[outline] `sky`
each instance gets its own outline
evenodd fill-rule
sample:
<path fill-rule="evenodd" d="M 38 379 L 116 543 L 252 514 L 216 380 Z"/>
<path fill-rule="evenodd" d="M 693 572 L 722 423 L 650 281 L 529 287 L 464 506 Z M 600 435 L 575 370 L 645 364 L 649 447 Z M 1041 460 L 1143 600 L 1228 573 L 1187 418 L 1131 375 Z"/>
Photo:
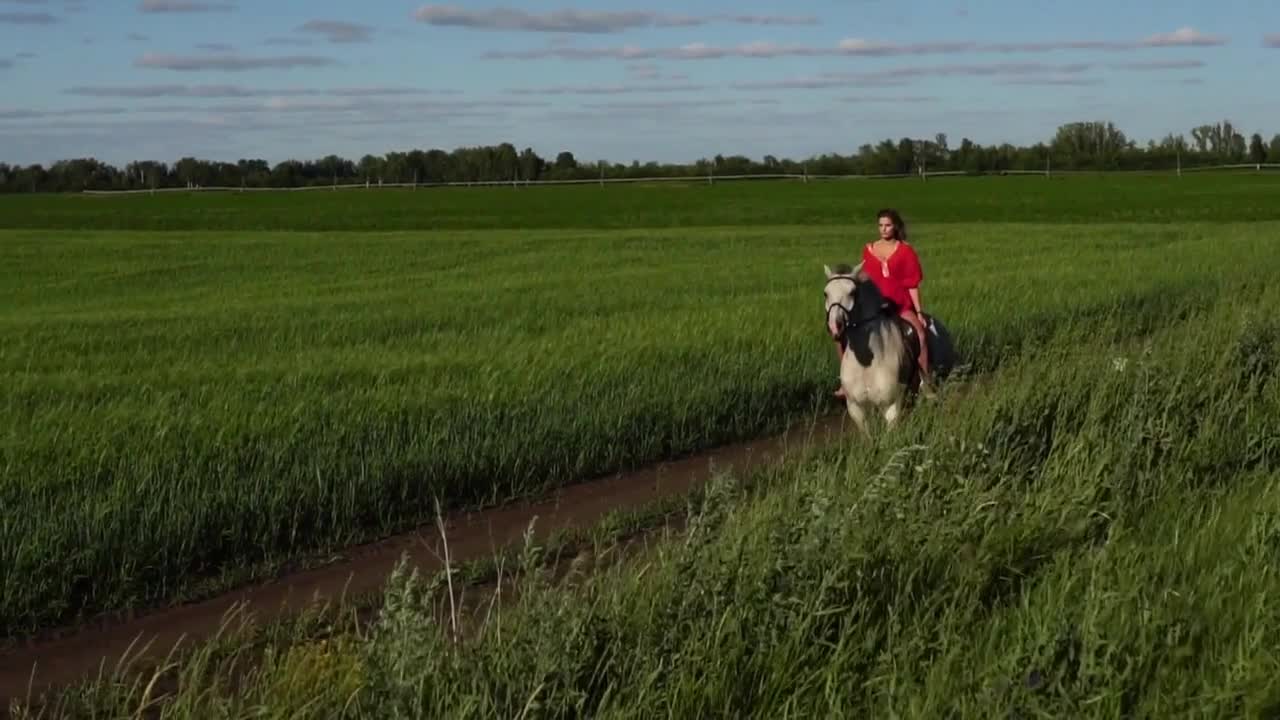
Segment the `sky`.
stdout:
<path fill-rule="evenodd" d="M 1226 119 L 1244 133 L 1280 134 L 1280 95 L 1268 90 L 1280 70 L 1280 3 L 1275 0 L 799 0 L 771 4 L 758 0 L 459 0 L 451 4 L 365 0 L 0 0 L 0 161 L 23 164 L 86 156 L 121 165 L 133 160 L 174 161 L 188 155 L 212 160 L 317 158 L 332 153 L 357 160 L 366 153 L 509 143 L 549 158 L 566 149 L 582 160 L 689 162 L 719 153 L 799 158 L 827 152 L 851 153 L 864 143 L 946 133 L 953 148 L 965 137 L 982 144 L 1048 141 L 1059 124 L 1080 120 L 1110 120 L 1140 142 Z"/>

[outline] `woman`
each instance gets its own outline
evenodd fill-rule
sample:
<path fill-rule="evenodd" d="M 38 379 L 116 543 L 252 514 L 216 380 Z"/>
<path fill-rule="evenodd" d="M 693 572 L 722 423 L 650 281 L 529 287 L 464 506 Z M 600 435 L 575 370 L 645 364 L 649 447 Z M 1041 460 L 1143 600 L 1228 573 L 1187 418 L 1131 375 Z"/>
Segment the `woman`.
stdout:
<path fill-rule="evenodd" d="M 905 223 L 896 209 L 886 208 L 877 214 L 879 237 L 875 242 L 863 246 L 862 268 L 885 298 L 896 306 L 900 315 L 914 327 L 920 340 L 919 362 L 923 384 L 928 392 L 932 386 L 925 330 L 922 319 L 922 306 L 919 287 L 923 279 L 923 272 L 918 255 L 908 242 Z M 836 390 L 836 397 L 843 397 L 843 390 Z"/>

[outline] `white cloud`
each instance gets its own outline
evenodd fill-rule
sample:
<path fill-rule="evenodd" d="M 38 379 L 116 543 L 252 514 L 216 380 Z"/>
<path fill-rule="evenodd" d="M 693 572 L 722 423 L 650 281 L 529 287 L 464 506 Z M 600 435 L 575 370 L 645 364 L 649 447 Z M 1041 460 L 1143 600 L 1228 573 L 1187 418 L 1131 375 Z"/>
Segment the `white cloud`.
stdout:
<path fill-rule="evenodd" d="M 622 101 L 583 103 L 580 107 L 586 110 L 636 111 L 657 111 L 662 112 L 706 109 L 708 103 L 695 101 Z"/>
<path fill-rule="evenodd" d="M 1122 71 L 1162 71 L 1204 67 L 1204 62 L 1196 60 L 1121 62 L 1108 65 L 1088 62 L 1058 64 L 1034 62 L 1006 62 L 979 64 L 945 64 L 921 66 L 905 66 L 858 72 L 829 72 L 816 75 L 770 80 L 757 80 L 734 83 L 729 87 L 740 90 L 818 89 L 848 87 L 897 87 L 913 80 L 946 77 L 978 77 L 995 78 L 1005 84 L 1093 85 L 1101 82 L 1100 78 L 1080 78 L 1086 72 L 1107 68 Z"/>
<path fill-rule="evenodd" d="M 1102 80 L 1098 78 L 1084 77 L 1048 76 L 1046 77 L 1017 77 L 1000 80 L 999 84 L 1012 85 L 1053 86 L 1094 86 L 1102 84 Z"/>
<path fill-rule="evenodd" d="M 940 99 L 935 96 L 875 96 L 858 95 L 854 96 L 846 96 L 837 98 L 839 101 L 856 104 L 919 104 L 936 102 Z"/>
<path fill-rule="evenodd" d="M 329 20 L 312 20 L 299 27 L 298 31 L 324 35 L 330 43 L 353 43 L 370 41 L 373 28 L 369 26 L 350 22 Z"/>
<path fill-rule="evenodd" d="M 329 89 L 321 92 L 332 96 L 349 97 L 396 96 L 409 95 L 459 95 L 463 91 L 452 89 L 446 89 L 434 90 L 405 87 L 373 86 L 360 86 L 358 87 L 345 87 Z"/>
<path fill-rule="evenodd" d="M 443 118 L 482 117 L 492 118 L 504 112 L 552 107 L 550 102 L 503 99 L 479 99 L 460 101 L 427 100 L 408 102 L 337 100 L 301 100 L 282 98 L 268 98 L 260 102 L 188 106 L 159 106 L 136 108 L 105 107 L 58 110 L 0 109 L 0 134 L 18 130 L 32 130 L 29 120 L 45 120 L 36 129 L 48 131 L 130 129 L 147 126 L 196 124 L 238 128 L 243 130 L 296 129 L 297 123 L 284 117 L 293 113 L 306 113 L 308 128 L 411 124 Z M 182 117 L 161 119 L 149 116 L 171 113 Z M 16 125 L 5 124 L 4 120 L 23 121 Z"/>
<path fill-rule="evenodd" d="M 712 16 L 725 21 L 739 24 L 772 26 L 781 25 L 818 25 L 819 21 L 813 16 L 770 16 L 748 15 L 728 15 L 726 16 Z"/>
<path fill-rule="evenodd" d="M 635 63 L 625 66 L 625 72 L 628 79 L 653 81 L 660 80 L 682 81 L 688 79 L 688 75 L 681 73 L 665 73 L 658 65 L 651 63 Z"/>
<path fill-rule="evenodd" d="M 774 80 L 759 80 L 734 83 L 730 87 L 741 90 L 782 89 L 813 89 L 847 87 L 878 87 L 897 86 L 910 79 L 925 77 L 966 76 L 991 76 L 1038 73 L 1082 71 L 1088 65 L 1050 65 L 1038 63 L 994 63 L 982 65 L 962 65 L 908 66 L 861 72 L 830 72 L 812 76 Z"/>
<path fill-rule="evenodd" d="M 913 80 L 940 77 L 982 77 L 995 79 L 1000 84 L 1029 85 L 1091 86 L 1101 84 L 1102 78 L 1082 76 L 1089 71 L 1105 67 L 1094 63 L 1049 64 L 1043 63 L 992 63 L 988 64 L 961 64 L 926 66 L 910 66 L 871 71 L 844 73 L 824 73 L 814 76 L 786 78 L 778 80 L 761 80 L 732 83 L 731 87 L 738 90 L 780 90 L 823 89 L 847 87 L 897 87 Z M 1155 71 L 1202 67 L 1201 61 L 1153 61 L 1113 64 L 1108 67 L 1120 70 Z"/>
<path fill-rule="evenodd" d="M 520 50 L 493 50 L 480 54 L 483 59 L 507 59 L 524 60 L 547 59 L 574 60 L 615 59 L 631 60 L 654 59 L 689 60 L 726 58 L 827 57 L 882 57 L 927 55 L 1036 53 L 1077 50 L 1130 51 L 1153 48 L 1198 47 L 1226 44 L 1225 37 L 1205 34 L 1190 28 L 1183 28 L 1171 33 L 1154 35 L 1137 41 L 1065 40 L 1061 41 L 980 43 L 975 41 L 941 41 L 917 43 L 899 43 L 848 37 L 833 46 L 796 45 L 761 41 L 733 46 L 719 46 L 702 43 L 692 43 L 677 47 L 647 48 L 631 45 L 608 47 L 583 47 L 556 43 L 543 48 Z"/>
<path fill-rule="evenodd" d="M 200 56 L 180 56 L 176 55 L 148 53 L 134 62 L 135 67 L 181 71 L 244 71 L 271 68 L 323 67 L 337 64 L 336 60 L 326 57 L 301 55 L 285 56 L 245 56 L 233 54 L 224 54 Z"/>
<path fill-rule="evenodd" d="M 860 38 L 845 38 L 838 43 L 833 54 L 857 56 L 880 56 L 930 54 L 947 54 L 973 52 L 980 48 L 979 44 L 969 41 L 948 41 L 924 43 L 902 44 L 889 42 L 871 41 Z"/>
<path fill-rule="evenodd" d="M 97 97 L 158 98 L 168 97 L 199 98 L 298 97 L 308 96 L 365 97 L 424 95 L 458 95 L 461 91 L 449 89 L 431 89 L 408 87 L 380 86 L 362 86 L 327 88 L 252 88 L 236 85 L 217 84 L 213 85 L 155 84 L 151 85 L 117 86 L 76 86 L 63 90 L 64 94 Z"/>
<path fill-rule="evenodd" d="M 267 38 L 263 43 L 267 45 L 282 46 L 311 46 L 312 40 L 308 38 L 280 36 L 273 36 Z"/>
<path fill-rule="evenodd" d="M 731 83 L 730 87 L 737 90 L 799 90 L 850 87 L 895 87 L 902 84 L 889 78 L 863 77 L 854 77 L 828 73 L 815 76 L 792 77 L 776 80 L 756 80 Z"/>
<path fill-rule="evenodd" d="M 617 33 L 630 29 L 648 27 L 694 27 L 716 22 L 756 25 L 812 25 L 818 22 L 814 17 L 805 16 L 721 15 L 702 16 L 672 15 L 646 10 L 622 11 L 599 11 L 564 9 L 539 14 L 516 8 L 498 7 L 487 9 L 470 9 L 455 5 L 423 5 L 413 15 L 418 22 L 437 26 L 457 27 L 478 30 L 597 34 Z"/>
<path fill-rule="evenodd" d="M 1186 60 L 1161 60 L 1137 61 L 1112 64 L 1113 68 L 1125 70 L 1169 70 L 1199 68 L 1203 67 L 1207 64 L 1201 60 L 1188 59 Z"/>
<path fill-rule="evenodd" d="M 1139 45 L 1145 47 L 1177 47 L 1200 46 L 1213 46 L 1226 44 L 1227 39 L 1223 36 L 1202 33 L 1190 27 L 1182 27 L 1173 32 L 1153 35 L 1141 41 Z"/>
<path fill-rule="evenodd" d="M 104 107 L 102 108 L 79 108 L 59 110 L 40 110 L 21 108 L 0 108 L 0 120 L 26 120 L 67 117 L 99 117 L 105 115 L 116 115 L 128 113 L 129 109 L 114 107 Z"/>
<path fill-rule="evenodd" d="M 563 85 L 559 86 L 514 88 L 507 90 L 508 94 L 519 95 L 612 95 L 642 93 L 698 92 L 708 90 L 708 86 L 693 84 L 651 84 L 649 85 Z"/>
<path fill-rule="evenodd" d="M 636 79 L 657 79 L 661 77 L 662 73 L 659 67 L 655 64 L 643 63 L 626 65 L 626 69 L 628 76 Z"/>
<path fill-rule="evenodd" d="M 59 22 L 57 17 L 47 12 L 0 12 L 0 24 L 31 25 L 50 25 Z"/>
<path fill-rule="evenodd" d="M 145 13 L 180 13 L 221 12 L 238 10 L 236 3 L 230 2 L 199 2 L 192 0 L 143 0 L 139 3 L 138 10 Z"/>

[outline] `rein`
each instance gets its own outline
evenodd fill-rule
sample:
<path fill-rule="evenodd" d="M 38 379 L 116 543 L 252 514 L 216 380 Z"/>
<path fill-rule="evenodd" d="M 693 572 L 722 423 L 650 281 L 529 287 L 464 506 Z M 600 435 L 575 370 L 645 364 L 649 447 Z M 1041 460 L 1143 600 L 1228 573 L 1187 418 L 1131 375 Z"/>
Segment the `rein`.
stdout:
<path fill-rule="evenodd" d="M 850 298 L 850 305 L 846 307 L 843 303 L 839 302 L 827 304 L 825 312 L 825 320 L 829 322 L 833 308 L 839 308 L 845 315 L 845 334 L 854 329 L 883 315 L 879 310 L 859 317 L 854 317 L 854 301 Z M 858 284 L 854 276 L 846 274 L 841 274 L 830 277 L 824 287 L 829 286 L 831 282 L 838 280 L 848 280 L 854 283 L 856 292 Z"/>

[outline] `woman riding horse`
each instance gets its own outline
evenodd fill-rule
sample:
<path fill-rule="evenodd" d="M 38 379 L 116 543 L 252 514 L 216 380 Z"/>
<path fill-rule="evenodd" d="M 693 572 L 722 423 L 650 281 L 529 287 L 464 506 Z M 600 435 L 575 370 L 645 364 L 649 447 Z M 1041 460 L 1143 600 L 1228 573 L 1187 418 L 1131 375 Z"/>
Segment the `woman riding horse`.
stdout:
<path fill-rule="evenodd" d="M 896 209 L 886 208 L 877 213 L 879 237 L 875 242 L 865 245 L 862 252 L 862 269 L 884 297 L 895 306 L 899 314 L 915 328 L 919 342 L 918 364 L 921 370 L 921 383 L 927 388 L 932 388 L 929 362 L 927 337 L 922 318 L 923 310 L 920 295 L 920 285 L 923 279 L 923 272 L 919 258 L 914 249 L 908 242 L 905 223 Z M 837 343 L 838 357 L 843 357 L 843 346 Z M 838 388 L 835 393 L 836 397 L 844 398 L 843 390 Z"/>

